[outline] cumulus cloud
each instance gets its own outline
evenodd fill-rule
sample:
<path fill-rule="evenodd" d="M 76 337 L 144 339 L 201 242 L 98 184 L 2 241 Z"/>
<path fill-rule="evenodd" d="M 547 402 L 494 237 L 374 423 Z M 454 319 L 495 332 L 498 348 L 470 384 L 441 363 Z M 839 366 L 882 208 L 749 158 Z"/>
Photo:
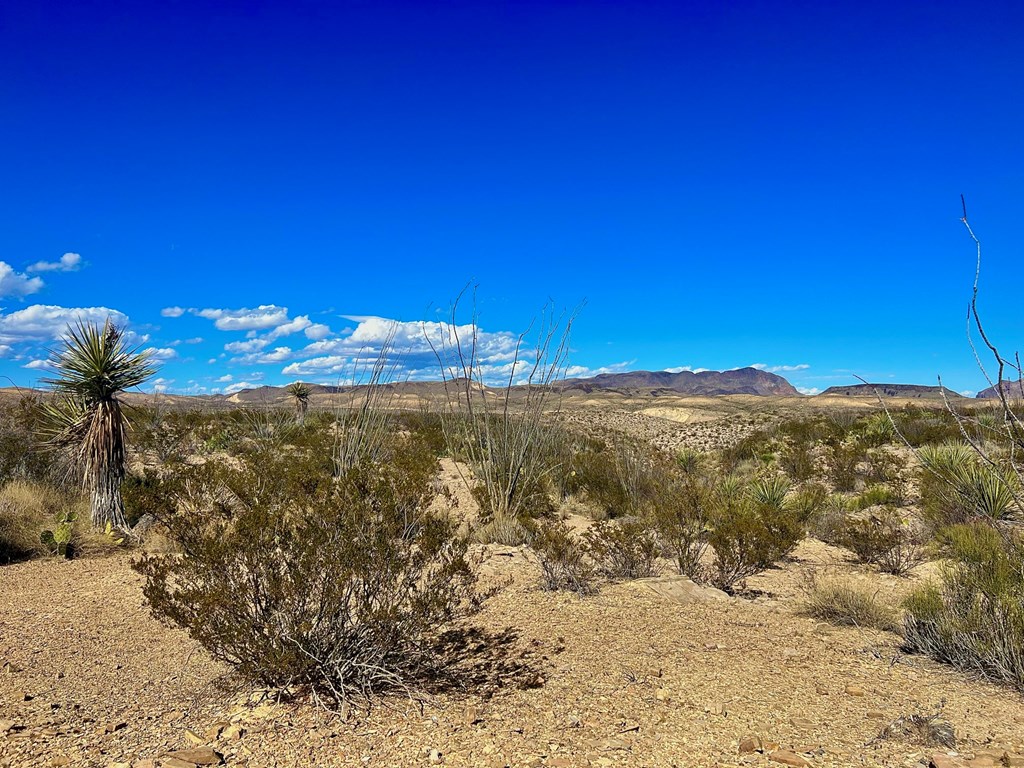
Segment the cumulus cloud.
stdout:
<path fill-rule="evenodd" d="M 699 373 L 708 371 L 709 369 L 701 367 L 683 366 L 676 366 L 678 367 L 665 368 L 664 371 L 670 373 L 677 373 L 686 372 Z"/>
<path fill-rule="evenodd" d="M 278 338 L 302 331 L 313 325 L 307 316 L 299 316 L 273 329 L 267 336 L 268 341 L 272 341 Z"/>
<path fill-rule="evenodd" d="M 349 358 L 342 356 L 333 355 L 313 358 L 288 365 L 281 371 L 285 375 L 330 375 L 344 373 L 351 365 Z"/>
<path fill-rule="evenodd" d="M 304 335 L 311 340 L 320 340 L 330 335 L 331 329 L 326 324 L 314 323 L 304 329 Z"/>
<path fill-rule="evenodd" d="M 27 268 L 26 272 L 67 272 L 76 271 L 80 268 L 81 262 L 81 258 L 80 254 L 70 252 L 63 254 L 58 261 L 52 262 L 40 261 L 33 264 Z"/>
<path fill-rule="evenodd" d="M 153 392 L 160 393 L 166 392 L 174 382 L 174 379 L 158 378 L 149 383 L 149 385 Z"/>
<path fill-rule="evenodd" d="M 0 358 L 5 358 L 10 356 L 13 351 L 12 347 L 8 345 L 0 345 Z"/>
<path fill-rule="evenodd" d="M 247 381 L 239 381 L 224 388 L 223 391 L 226 394 L 233 394 L 243 390 L 256 388 L 259 384 Z"/>
<path fill-rule="evenodd" d="M 263 338 L 256 338 L 252 340 L 231 342 L 225 344 L 224 349 L 228 352 L 235 354 L 250 354 L 261 350 L 268 346 L 269 341 Z"/>
<path fill-rule="evenodd" d="M 184 343 L 192 345 L 201 343 L 205 340 L 201 337 L 195 337 L 184 340 Z"/>
<path fill-rule="evenodd" d="M 45 285 L 40 277 L 29 277 L 25 274 L 17 272 L 6 262 L 0 261 L 0 297 L 14 296 L 23 297 L 37 292 Z"/>
<path fill-rule="evenodd" d="M 226 374 L 216 379 L 217 383 L 227 383 L 233 381 L 233 376 L 230 374 Z"/>
<path fill-rule="evenodd" d="M 46 359 L 36 359 L 28 362 L 23 367 L 27 369 L 38 370 L 50 370 L 50 365 Z"/>
<path fill-rule="evenodd" d="M 162 348 L 151 347 L 142 351 L 148 354 L 153 361 L 166 361 L 178 357 L 178 354 L 176 350 L 170 347 Z"/>
<path fill-rule="evenodd" d="M 181 317 L 186 311 L 184 308 L 176 306 L 161 308 L 161 313 L 162 317 L 175 318 Z"/>
<path fill-rule="evenodd" d="M 795 387 L 799 393 L 805 395 L 815 395 L 820 393 L 821 389 L 817 387 L 799 387 Z"/>
<path fill-rule="evenodd" d="M 271 304 L 259 306 L 253 309 L 248 308 L 232 309 L 214 309 L 188 310 L 201 317 L 213 320 L 217 329 L 227 331 L 244 331 L 263 330 L 280 326 L 288 322 L 288 309 Z"/>
<path fill-rule="evenodd" d="M 24 309 L 0 316 L 0 343 L 5 344 L 30 341 L 51 341 L 61 339 L 69 325 L 79 322 L 101 324 L 109 318 L 115 324 L 122 327 L 128 323 L 128 317 L 119 311 L 103 307 L 68 308 L 54 305 L 33 305 Z"/>

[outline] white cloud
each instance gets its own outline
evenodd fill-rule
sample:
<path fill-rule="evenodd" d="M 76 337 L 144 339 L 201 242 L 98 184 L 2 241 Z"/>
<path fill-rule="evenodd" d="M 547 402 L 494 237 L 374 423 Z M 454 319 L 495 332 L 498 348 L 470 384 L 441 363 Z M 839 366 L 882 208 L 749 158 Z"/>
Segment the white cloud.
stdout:
<path fill-rule="evenodd" d="M 277 327 L 268 334 L 266 338 L 271 341 L 281 337 L 302 331 L 313 325 L 307 316 L 299 316 Z"/>
<path fill-rule="evenodd" d="M 180 317 L 185 313 L 186 309 L 176 306 L 171 307 L 166 307 L 160 310 L 163 317 L 174 318 Z"/>
<path fill-rule="evenodd" d="M 232 359 L 231 362 L 246 365 L 274 364 L 283 362 L 292 358 L 293 354 L 291 348 L 285 346 L 277 347 L 268 352 L 256 352 Z"/>
<path fill-rule="evenodd" d="M 578 365 L 571 365 L 566 368 L 565 375 L 568 378 L 589 378 L 600 374 L 615 373 L 620 373 L 626 371 L 633 362 L 622 362 L 596 368 L 590 368 L 586 366 Z"/>
<path fill-rule="evenodd" d="M 64 254 L 58 261 L 54 262 L 39 261 L 27 268 L 26 272 L 48 272 L 52 271 L 67 272 L 76 271 L 80 268 L 81 262 L 81 254 L 68 252 Z"/>
<path fill-rule="evenodd" d="M 192 338 L 186 339 L 184 343 L 189 344 L 200 344 L 205 340 L 201 337 L 194 337 Z"/>
<path fill-rule="evenodd" d="M 805 395 L 815 395 L 820 393 L 822 389 L 815 387 L 799 387 L 795 387 L 799 393 Z"/>
<path fill-rule="evenodd" d="M 304 333 L 306 337 L 312 340 L 319 340 L 324 338 L 332 333 L 331 332 L 330 328 L 324 324 L 315 323 L 304 329 Z"/>
<path fill-rule="evenodd" d="M 256 388 L 258 384 L 246 381 L 241 381 L 226 387 L 222 390 L 226 394 L 232 394 L 243 390 Z"/>
<path fill-rule="evenodd" d="M 352 367 L 348 357 L 334 355 L 314 358 L 307 360 L 293 363 L 285 367 L 281 372 L 285 375 L 323 375 L 344 373 Z"/>
<path fill-rule="evenodd" d="M 746 367 L 748 367 L 773 373 L 792 372 L 805 370 L 811 367 L 807 364 L 785 365 L 776 365 L 772 366 L 762 363 L 754 363 Z"/>
<path fill-rule="evenodd" d="M 68 308 L 52 305 L 32 305 L 24 309 L 0 316 L 0 343 L 8 344 L 17 342 L 58 340 L 63 336 L 69 325 L 79 322 L 101 324 L 108 318 L 116 325 L 123 327 L 129 322 L 127 316 L 119 311 L 101 307 Z"/>
<path fill-rule="evenodd" d="M 679 366 L 662 369 L 666 372 L 673 373 L 689 372 L 696 373 L 708 372 L 710 369 L 701 367 L 683 366 Z"/>
<path fill-rule="evenodd" d="M 162 378 L 158 378 L 149 383 L 149 385 L 153 392 L 160 393 L 166 392 L 174 382 L 173 380 Z"/>
<path fill-rule="evenodd" d="M 22 297 L 35 293 L 45 285 L 40 277 L 29 277 L 23 273 L 18 273 L 6 262 L 0 261 L 0 297 L 13 296 Z"/>
<path fill-rule="evenodd" d="M 27 369 L 40 370 L 50 370 L 50 365 L 46 359 L 38 359 L 30 361 L 22 367 Z"/>
<path fill-rule="evenodd" d="M 216 379 L 217 383 L 227 383 L 233 381 L 233 376 L 230 374 L 226 374 Z"/>
<path fill-rule="evenodd" d="M 12 348 L 8 345 L 0 345 L 0 358 L 4 358 L 9 356 L 13 352 Z"/>
<path fill-rule="evenodd" d="M 148 354 L 153 361 L 166 361 L 178 357 L 177 351 L 171 347 L 161 348 L 150 347 L 142 351 Z"/>
<path fill-rule="evenodd" d="M 277 327 L 288 322 L 288 309 L 271 304 L 260 305 L 256 308 L 188 310 L 199 316 L 213 320 L 216 328 L 225 331 L 242 331 L 260 330 Z"/>
<path fill-rule="evenodd" d="M 236 341 L 225 344 L 224 349 L 228 352 L 235 354 L 249 354 L 257 352 L 265 348 L 270 342 L 263 338 L 258 338 L 245 341 Z"/>

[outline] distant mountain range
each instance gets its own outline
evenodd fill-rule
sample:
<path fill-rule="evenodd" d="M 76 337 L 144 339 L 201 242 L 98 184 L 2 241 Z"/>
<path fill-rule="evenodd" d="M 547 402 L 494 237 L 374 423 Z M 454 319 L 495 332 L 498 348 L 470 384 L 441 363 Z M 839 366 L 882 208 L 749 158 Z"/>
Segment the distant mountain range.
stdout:
<path fill-rule="evenodd" d="M 906 384 L 857 384 L 859 385 L 839 386 L 831 387 L 820 394 L 824 396 L 877 397 L 875 396 L 942 400 L 943 388 L 936 386 L 930 386 Z M 946 397 L 950 399 L 963 399 L 962 395 L 951 390 L 945 389 Z"/>
<path fill-rule="evenodd" d="M 625 390 L 648 390 L 651 394 L 661 391 L 693 395 L 727 395 L 734 394 L 799 396 L 799 392 L 783 377 L 763 370 L 748 367 L 726 371 L 703 371 L 699 372 L 683 371 L 675 373 L 664 371 L 637 371 L 620 373 L 600 374 L 592 378 L 568 380 L 562 383 L 563 390 L 577 390 L 590 391 L 606 389 Z"/>

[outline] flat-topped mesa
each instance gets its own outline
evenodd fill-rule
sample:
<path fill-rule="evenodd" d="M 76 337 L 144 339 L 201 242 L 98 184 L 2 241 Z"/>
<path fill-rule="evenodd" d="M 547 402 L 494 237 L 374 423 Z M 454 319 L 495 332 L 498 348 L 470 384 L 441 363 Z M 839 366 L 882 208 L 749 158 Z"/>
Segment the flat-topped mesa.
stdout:
<path fill-rule="evenodd" d="M 591 378 L 567 380 L 561 384 L 564 389 L 579 389 L 590 391 L 604 389 L 629 390 L 661 390 L 684 394 L 709 396 L 733 394 L 799 396 L 799 392 L 783 377 L 757 368 L 747 367 L 725 371 L 676 372 L 662 371 L 641 371 L 601 374 Z"/>
<path fill-rule="evenodd" d="M 832 396 L 871 397 L 907 398 L 943 400 L 943 392 L 946 399 L 962 399 L 962 395 L 945 387 L 907 384 L 874 383 L 876 384 L 862 384 L 830 387 L 820 394 L 821 397 Z"/>

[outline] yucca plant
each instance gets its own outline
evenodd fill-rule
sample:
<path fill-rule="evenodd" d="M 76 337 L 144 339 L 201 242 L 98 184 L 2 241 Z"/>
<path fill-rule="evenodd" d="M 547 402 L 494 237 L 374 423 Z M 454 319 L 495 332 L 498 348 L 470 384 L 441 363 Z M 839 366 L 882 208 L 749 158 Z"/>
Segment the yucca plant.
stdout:
<path fill-rule="evenodd" d="M 312 394 L 312 388 L 307 384 L 297 381 L 287 386 L 286 391 L 294 402 L 296 409 L 296 420 L 299 425 L 303 424 L 305 420 L 309 405 L 309 401 Z"/>
<path fill-rule="evenodd" d="M 43 383 L 53 388 L 56 398 L 44 406 L 50 445 L 67 453 L 74 471 L 80 472 L 84 483 L 91 496 L 91 523 L 98 530 L 128 530 L 120 487 L 125 475 L 127 431 L 127 420 L 118 396 L 127 389 L 140 385 L 156 373 L 147 353 L 126 346 L 122 330 L 108 320 L 101 326 L 81 321 L 69 327 L 60 349 L 51 352 L 49 364 L 57 373 L 57 377 L 43 379 Z"/>

